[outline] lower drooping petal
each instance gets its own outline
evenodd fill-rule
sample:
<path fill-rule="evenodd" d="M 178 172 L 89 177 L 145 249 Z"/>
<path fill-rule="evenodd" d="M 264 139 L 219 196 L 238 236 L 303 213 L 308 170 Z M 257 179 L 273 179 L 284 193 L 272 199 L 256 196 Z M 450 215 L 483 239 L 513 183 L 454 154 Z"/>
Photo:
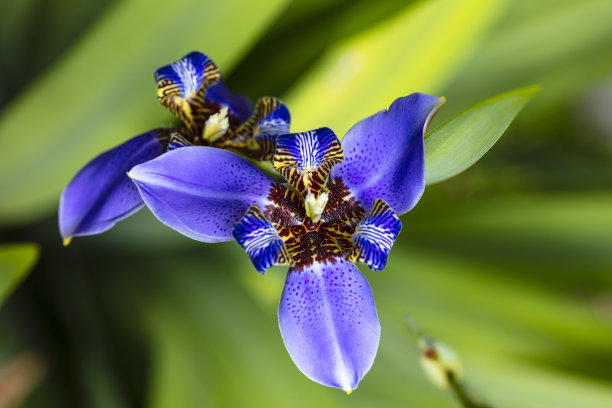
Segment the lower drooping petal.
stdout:
<path fill-rule="evenodd" d="M 371 290 L 366 279 L 352 264 L 338 258 L 335 263 L 322 264 L 317 262 L 301 270 L 289 269 L 278 312 L 280 331 L 286 347 L 295 364 L 308 378 L 321 384 L 342 389 L 349 392 L 356 388 L 360 381 L 372 366 L 378 347 L 380 335 L 380 326 Z"/>
<path fill-rule="evenodd" d="M 356 196 L 364 208 L 370 208 L 377 198 L 383 199 L 400 215 L 412 209 L 423 193 L 425 180 L 424 133 L 430 120 L 444 102 L 444 99 L 421 93 L 414 93 L 408 96 L 396 99 L 388 110 L 384 110 L 360 121 L 349 130 L 342 141 L 345 159 L 332 170 L 332 178 L 340 177 Z"/>
<path fill-rule="evenodd" d="M 366 263 L 372 270 L 377 271 L 383 270 L 386 265 L 391 248 L 401 229 L 401 222 L 389 205 L 382 200 L 376 199 L 370 212 L 358 225 L 355 232 L 352 236 L 352 250 L 346 260 L 353 262 Z"/>
<path fill-rule="evenodd" d="M 132 168 L 129 174 L 139 190 L 147 206 L 160 221 L 179 232 L 193 239 L 205 242 L 219 242 L 233 240 L 232 231 L 234 227 L 252 205 L 257 205 L 264 209 L 273 183 L 271 179 L 246 160 L 231 152 L 211 147 L 191 146 L 170 151 L 157 159 Z"/>
<path fill-rule="evenodd" d="M 143 203 L 139 193 L 125 173 L 134 166 L 152 159 L 162 154 L 165 150 L 169 135 L 167 129 L 157 129 L 135 137 L 120 145 L 100 155 L 87 164 L 72 180 L 63 191 L 60 198 L 59 215 L 59 226 L 62 237 L 67 241 L 73 236 L 79 236 L 97 234 L 108 230 L 117 222 L 129 216 L 141 207 Z"/>

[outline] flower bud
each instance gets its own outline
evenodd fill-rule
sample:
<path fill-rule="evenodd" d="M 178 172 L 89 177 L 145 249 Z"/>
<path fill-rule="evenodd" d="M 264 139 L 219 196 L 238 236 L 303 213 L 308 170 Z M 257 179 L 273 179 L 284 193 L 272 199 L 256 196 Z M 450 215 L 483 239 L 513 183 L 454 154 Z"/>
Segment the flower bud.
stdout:
<path fill-rule="evenodd" d="M 449 347 L 443 343 L 430 338 L 421 338 L 419 342 L 419 347 L 421 352 L 420 361 L 422 367 L 427 377 L 437 386 L 444 389 L 449 387 L 451 380 L 458 381 L 462 378 L 463 370 L 459 359 L 456 353 Z"/>

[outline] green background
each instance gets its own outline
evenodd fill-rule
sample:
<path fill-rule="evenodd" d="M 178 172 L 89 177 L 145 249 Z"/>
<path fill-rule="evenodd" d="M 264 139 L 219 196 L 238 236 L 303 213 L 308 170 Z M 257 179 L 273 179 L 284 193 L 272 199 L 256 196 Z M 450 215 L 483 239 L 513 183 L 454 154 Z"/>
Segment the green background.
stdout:
<path fill-rule="evenodd" d="M 1 0 L 0 5 L 0 233 L 1 243 L 36 242 L 41 252 L 37 265 L 0 309 L 0 371 L 24 351 L 40 356 L 45 375 L 23 399 L 23 407 L 407 407 L 457 407 L 451 395 L 430 384 L 419 366 L 416 347 L 402 320 L 410 314 L 424 331 L 451 346 L 462 358 L 468 387 L 495 407 L 612 407 L 612 105 L 612 3 L 608 0 L 466 0 L 462 1 L 270 0 L 251 1 L 155 0 Z M 236 243 L 202 244 L 188 239 L 158 223 L 146 209 L 99 236 L 75 239 L 69 247 L 62 247 L 56 220 L 58 196 L 75 172 L 97 154 L 137 134 L 172 122 L 172 116 L 157 103 L 153 71 L 193 50 L 205 52 L 216 62 L 230 87 L 255 99 L 264 95 L 280 96 L 291 108 L 293 132 L 328 125 L 340 135 L 361 118 L 389 106 L 395 98 L 417 91 L 446 96 L 447 102 L 432 123 L 431 129 L 480 101 L 515 88 L 537 84 L 541 87 L 496 145 L 476 165 L 452 179 L 428 186 L 417 208 L 402 217 L 403 229 L 383 273 L 362 269 L 373 289 L 382 326 L 380 349 L 372 370 L 351 395 L 310 382 L 292 363 L 282 343 L 275 316 L 286 270 L 275 267 L 260 277 Z M 32 246 L 20 250 L 0 248 L 0 280 L 14 287 L 37 252 Z M 19 374 L 31 379 L 37 376 L 25 370 Z"/>

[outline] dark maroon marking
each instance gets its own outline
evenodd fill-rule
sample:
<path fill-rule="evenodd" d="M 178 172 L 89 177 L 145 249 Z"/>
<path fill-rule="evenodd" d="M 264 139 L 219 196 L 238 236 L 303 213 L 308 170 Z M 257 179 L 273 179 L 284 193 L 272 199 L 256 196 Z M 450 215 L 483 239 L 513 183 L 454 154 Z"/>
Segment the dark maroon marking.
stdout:
<path fill-rule="evenodd" d="M 300 197 L 290 188 L 285 185 L 274 183 L 268 196 L 268 200 L 274 203 L 267 206 L 263 212 L 265 217 L 278 228 L 299 225 L 303 223 L 306 216 L 304 206 Z"/>
<path fill-rule="evenodd" d="M 341 178 L 335 178 L 329 182 L 327 187 L 329 194 L 328 201 L 321 218 L 323 223 L 333 223 L 344 222 L 347 220 L 356 220 L 355 227 L 359 221 L 365 217 L 365 211 L 357 200 L 351 196 L 349 199 L 350 193 L 348 188 L 343 182 Z"/>
<path fill-rule="evenodd" d="M 357 200 L 351 197 L 349 191 L 340 178 L 331 181 L 328 186 L 328 202 L 322 216 L 321 221 L 314 223 L 306 215 L 303 201 L 300 195 L 286 185 L 273 184 L 268 199 L 274 203 L 267 206 L 263 214 L 275 226 L 279 234 L 283 239 L 295 263 L 294 269 L 300 270 L 316 261 L 321 263 L 334 262 L 336 258 L 343 257 L 351 251 L 352 247 L 351 237 L 357 225 L 365 217 L 365 212 Z"/>

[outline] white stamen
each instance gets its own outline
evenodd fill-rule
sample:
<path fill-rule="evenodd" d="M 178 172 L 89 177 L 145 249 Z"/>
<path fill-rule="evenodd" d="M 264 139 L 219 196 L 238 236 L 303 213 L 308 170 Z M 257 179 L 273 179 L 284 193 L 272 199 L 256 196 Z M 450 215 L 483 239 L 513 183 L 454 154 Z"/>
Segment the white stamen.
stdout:
<path fill-rule="evenodd" d="M 229 128 L 228 111 L 228 107 L 223 107 L 217 113 L 210 116 L 206 121 L 202 135 L 203 139 L 213 142 L 222 137 Z"/>
<path fill-rule="evenodd" d="M 328 199 L 328 192 L 324 191 L 318 196 L 320 197 L 315 197 L 313 193 L 309 193 L 305 199 L 305 205 L 306 215 L 311 218 L 314 223 L 319 221 L 327 203 Z"/>

